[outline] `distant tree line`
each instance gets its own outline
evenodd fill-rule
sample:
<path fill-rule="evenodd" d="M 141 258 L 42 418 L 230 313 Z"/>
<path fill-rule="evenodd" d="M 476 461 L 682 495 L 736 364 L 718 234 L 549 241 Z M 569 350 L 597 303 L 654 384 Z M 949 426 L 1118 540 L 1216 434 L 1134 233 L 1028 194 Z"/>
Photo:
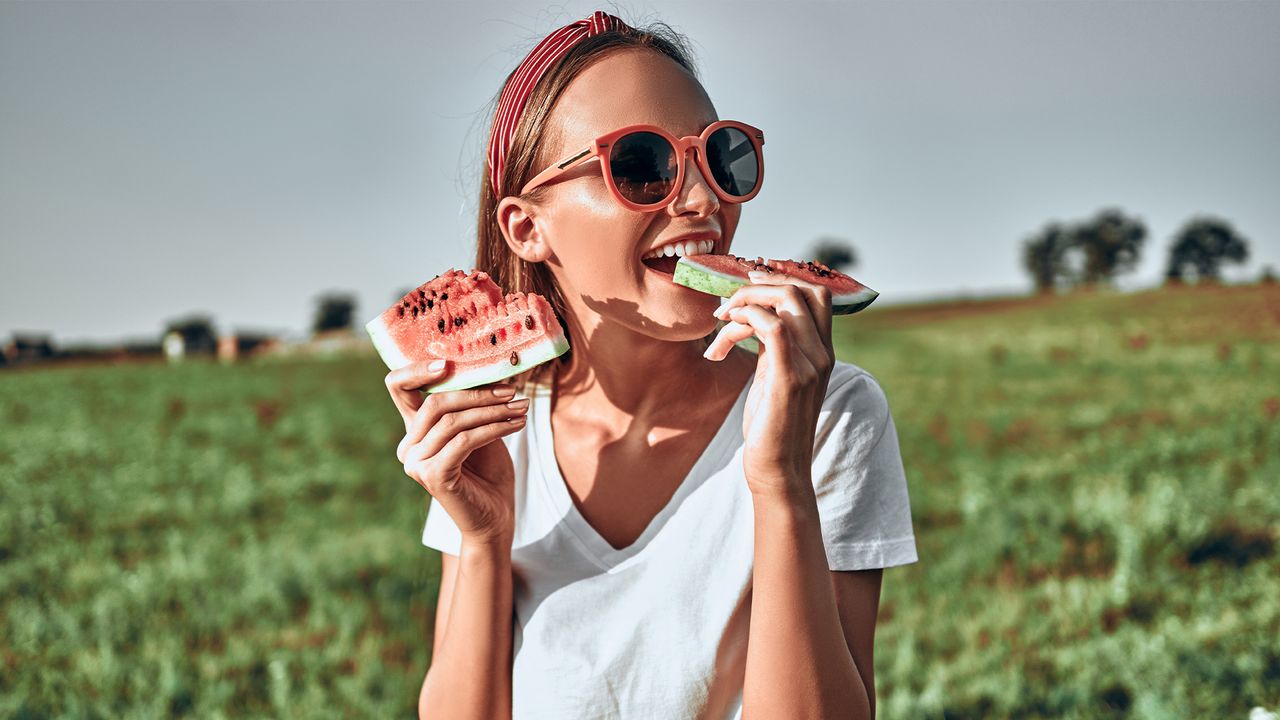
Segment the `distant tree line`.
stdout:
<path fill-rule="evenodd" d="M 16 332 L 9 338 L 0 338 L 0 367 L 65 360 L 107 360 L 137 358 L 165 355 L 170 357 L 213 356 L 228 358 L 240 357 L 274 346 L 279 340 L 278 336 L 270 333 L 241 330 L 222 336 L 217 331 L 213 317 L 205 313 L 196 313 L 172 318 L 165 322 L 158 338 L 99 343 L 78 343 L 63 347 L 57 346 L 49 332 Z M 357 303 L 353 293 L 329 292 L 315 298 L 316 305 L 310 328 L 313 336 L 351 332 L 354 328 Z"/>
<path fill-rule="evenodd" d="M 328 292 L 316 298 L 316 309 L 311 324 L 312 335 L 353 330 L 357 304 L 355 296 L 345 292 Z M 181 338 L 186 354 L 211 354 L 216 351 L 219 339 L 212 316 L 202 314 L 196 314 L 172 320 L 166 324 L 162 337 L 177 336 Z"/>
<path fill-rule="evenodd" d="M 1142 220 L 1113 207 L 1099 211 L 1094 217 L 1075 223 L 1050 222 L 1022 244 L 1022 262 L 1039 293 L 1074 287 L 1090 287 L 1113 282 L 1118 275 L 1132 270 L 1139 261 L 1148 232 Z M 1219 281 L 1221 265 L 1228 262 L 1243 263 L 1248 259 L 1248 241 L 1225 220 L 1210 216 L 1196 216 L 1187 221 L 1173 237 L 1165 272 L 1166 282 L 1180 283 L 1188 279 L 1211 282 Z"/>

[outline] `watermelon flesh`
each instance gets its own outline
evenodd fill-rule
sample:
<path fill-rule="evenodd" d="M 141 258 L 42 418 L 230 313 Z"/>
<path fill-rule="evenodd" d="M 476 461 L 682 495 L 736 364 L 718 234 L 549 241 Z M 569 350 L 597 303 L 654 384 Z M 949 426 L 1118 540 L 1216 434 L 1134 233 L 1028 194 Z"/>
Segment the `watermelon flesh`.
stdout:
<path fill-rule="evenodd" d="M 679 258 L 673 277 L 675 283 L 706 293 L 729 298 L 737 289 L 750 283 L 747 273 L 754 270 L 788 275 L 828 289 L 832 297 L 832 313 L 836 315 L 856 313 L 870 305 L 880 295 L 851 277 L 817 262 L 782 260 L 748 259 L 731 255 L 711 254 L 700 254 Z"/>
<path fill-rule="evenodd" d="M 383 362 L 392 370 L 417 362 L 446 359 L 450 373 L 444 380 L 425 389 L 429 393 L 465 389 L 503 380 L 552 359 L 569 350 L 564 331 L 548 302 L 538 294 L 504 293 L 486 273 L 451 270 L 411 291 L 365 326 Z"/>

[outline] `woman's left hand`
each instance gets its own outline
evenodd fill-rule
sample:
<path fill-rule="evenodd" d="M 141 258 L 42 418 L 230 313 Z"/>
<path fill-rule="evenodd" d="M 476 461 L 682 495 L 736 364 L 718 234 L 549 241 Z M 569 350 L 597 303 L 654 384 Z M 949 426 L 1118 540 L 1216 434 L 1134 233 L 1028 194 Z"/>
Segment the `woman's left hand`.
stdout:
<path fill-rule="evenodd" d="M 794 497 L 796 492 L 811 494 L 811 461 L 818 414 L 823 403 L 834 360 L 831 338 L 831 299 L 829 290 L 780 273 L 753 272 L 750 276 L 751 284 L 737 290 L 715 314 L 726 323 L 706 351 L 705 357 L 717 361 L 725 358 L 735 343 L 754 335 L 761 345 L 752 386 L 746 398 L 744 424 L 744 468 L 749 488 L 757 498 L 761 493 Z"/>

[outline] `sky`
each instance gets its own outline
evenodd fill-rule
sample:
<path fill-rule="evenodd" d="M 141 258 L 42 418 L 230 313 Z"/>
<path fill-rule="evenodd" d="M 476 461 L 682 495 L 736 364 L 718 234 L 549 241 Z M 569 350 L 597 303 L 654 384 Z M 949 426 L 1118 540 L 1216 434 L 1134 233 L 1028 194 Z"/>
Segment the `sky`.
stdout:
<path fill-rule="evenodd" d="M 1050 221 L 1079 221 L 1106 207 L 1119 207 L 1143 220 L 1150 232 L 1141 265 L 1120 284 L 1133 289 L 1158 283 L 1172 234 L 1189 218 L 1202 212 L 1227 218 L 1251 241 L 1251 262 L 1224 275 L 1233 280 L 1256 277 L 1264 264 L 1280 265 L 1280 3 L 1025 2 L 617 3 L 371 2 L 0 2 L 0 339 L 16 331 L 49 332 L 59 344 L 157 338 L 167 320 L 194 313 L 213 315 L 219 330 L 303 333 L 324 291 L 355 292 L 361 321 L 379 313 L 403 289 L 473 260 L 475 205 L 491 103 L 506 75 L 544 34 L 601 6 L 631 22 L 663 20 L 692 40 L 702 80 L 720 114 L 764 129 L 766 172 L 762 193 L 745 206 L 734 245 L 737 254 L 801 258 L 822 235 L 847 239 L 861 257 L 851 274 L 881 292 L 881 304 L 950 296 L 1030 291 L 1019 262 L 1021 242 Z"/>

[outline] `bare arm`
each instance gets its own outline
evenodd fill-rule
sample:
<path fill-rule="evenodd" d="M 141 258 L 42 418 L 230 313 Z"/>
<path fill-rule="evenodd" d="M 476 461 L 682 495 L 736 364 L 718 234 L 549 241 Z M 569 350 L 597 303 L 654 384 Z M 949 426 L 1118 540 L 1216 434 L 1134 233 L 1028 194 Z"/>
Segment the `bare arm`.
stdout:
<path fill-rule="evenodd" d="M 511 718 L 512 582 L 510 559 L 510 543 L 469 543 L 464 540 L 459 557 L 444 553 L 431 666 L 424 679 L 419 698 L 419 718 Z"/>
<path fill-rule="evenodd" d="M 883 576 L 882 568 L 856 571 L 836 571 L 830 573 L 835 591 L 837 605 L 846 642 L 867 692 L 871 717 L 875 717 L 876 705 L 873 653 L 874 641 Z"/>
<path fill-rule="evenodd" d="M 750 284 L 738 289 L 715 314 L 726 323 L 704 354 L 713 362 L 727 358 L 733 343 L 754 335 L 760 343 L 756 373 L 744 407 L 744 472 L 753 499 L 755 539 L 752 600 L 743 701 L 744 718 L 871 718 L 874 713 L 872 651 L 881 577 L 878 572 L 836 573 L 829 571 L 811 473 L 817 419 L 824 402 L 835 358 L 831 341 L 831 298 L 829 290 L 781 273 L 749 272 Z"/>
<path fill-rule="evenodd" d="M 751 612 L 743 704 L 743 718 L 870 718 L 871 707 L 864 675 L 869 677 L 870 667 L 863 673 L 854 660 L 842 624 L 831 573 L 828 569 L 815 500 L 811 492 L 771 496 L 757 493 L 754 497 L 756 543 Z M 805 487 L 797 482 L 791 487 Z"/>
<path fill-rule="evenodd" d="M 447 375 L 446 361 L 415 363 L 388 373 L 386 385 L 404 423 L 406 433 L 396 450 L 406 474 L 426 489 L 457 526 L 462 539 L 459 556 L 444 555 L 432 663 L 419 694 L 419 717 L 486 720 L 511 717 L 512 594 L 511 549 L 514 527 L 514 471 L 511 458 L 500 439 L 524 426 L 528 399 L 514 400 L 515 388 L 507 383 L 439 393 L 424 398 L 420 391 Z"/>

